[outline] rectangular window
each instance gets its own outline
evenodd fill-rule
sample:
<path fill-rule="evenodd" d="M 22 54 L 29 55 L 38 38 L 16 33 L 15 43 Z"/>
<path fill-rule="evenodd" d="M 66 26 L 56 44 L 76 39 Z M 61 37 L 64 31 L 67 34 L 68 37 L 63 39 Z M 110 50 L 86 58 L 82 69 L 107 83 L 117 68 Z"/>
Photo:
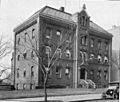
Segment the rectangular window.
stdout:
<path fill-rule="evenodd" d="M 69 36 L 66 41 L 67 43 L 71 43 L 71 36 Z"/>
<path fill-rule="evenodd" d="M 23 75 L 23 77 L 26 77 L 26 70 L 24 70 Z"/>
<path fill-rule="evenodd" d="M 35 29 L 32 29 L 32 39 L 36 38 L 35 37 Z"/>
<path fill-rule="evenodd" d="M 101 71 L 100 69 L 97 73 L 97 78 L 100 79 L 101 77 Z"/>
<path fill-rule="evenodd" d="M 70 73 L 71 75 L 70 68 L 71 67 L 67 66 L 66 65 L 65 74 L 67 77 L 68 78 L 70 78 Z"/>
<path fill-rule="evenodd" d="M 91 47 L 94 47 L 94 39 L 91 39 L 90 44 Z"/>
<path fill-rule="evenodd" d="M 17 43 L 18 41 L 18 46 L 20 43 L 20 39 L 19 37 Z"/>
<path fill-rule="evenodd" d="M 88 37 L 86 35 L 84 39 L 85 39 L 85 45 L 88 45 Z"/>
<path fill-rule="evenodd" d="M 108 75 L 107 71 L 104 71 L 104 79 L 107 80 L 108 80 Z"/>
<path fill-rule="evenodd" d="M 94 70 L 92 70 L 91 69 L 90 74 L 91 79 L 94 79 Z"/>
<path fill-rule="evenodd" d="M 32 50 L 31 52 L 31 58 L 35 57 L 34 56 L 34 52 Z"/>
<path fill-rule="evenodd" d="M 56 66 L 56 74 L 58 78 L 61 78 L 61 67 L 60 66 Z"/>
<path fill-rule="evenodd" d="M 46 38 L 49 39 L 52 37 L 52 30 L 50 28 L 46 28 Z"/>
<path fill-rule="evenodd" d="M 59 38 L 60 42 L 62 40 L 62 36 L 61 31 L 57 30 L 56 33 L 56 34 Z"/>
<path fill-rule="evenodd" d="M 24 38 L 25 43 L 27 39 L 27 34 L 26 32 L 24 36 L 26 36 Z"/>
<path fill-rule="evenodd" d="M 31 77 L 34 77 L 34 66 L 31 66 Z"/>
<path fill-rule="evenodd" d="M 20 58 L 20 55 L 18 55 L 17 59 L 19 62 Z"/>
<path fill-rule="evenodd" d="M 108 50 L 109 49 L 109 45 L 108 42 L 105 42 L 105 50 Z"/>
<path fill-rule="evenodd" d="M 19 78 L 19 67 L 17 70 L 17 78 Z"/>
<path fill-rule="evenodd" d="M 99 39 L 98 44 L 98 49 L 101 49 L 102 47 L 102 43 Z"/>
<path fill-rule="evenodd" d="M 57 57 L 60 57 L 61 59 L 61 49 L 59 47 L 56 52 Z"/>
<path fill-rule="evenodd" d="M 26 59 L 27 55 L 27 53 L 25 51 L 23 54 L 24 59 Z"/>
<path fill-rule="evenodd" d="M 85 44 L 84 40 L 85 42 L 85 38 L 83 36 L 81 39 L 81 44 L 84 45 Z"/>
<path fill-rule="evenodd" d="M 49 71 L 48 76 L 50 79 L 52 75 L 52 67 Z"/>

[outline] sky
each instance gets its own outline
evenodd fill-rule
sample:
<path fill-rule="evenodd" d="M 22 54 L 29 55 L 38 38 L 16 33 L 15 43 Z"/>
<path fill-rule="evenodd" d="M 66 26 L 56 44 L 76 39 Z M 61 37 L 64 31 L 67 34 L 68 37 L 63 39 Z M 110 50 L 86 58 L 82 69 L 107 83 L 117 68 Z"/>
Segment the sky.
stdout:
<path fill-rule="evenodd" d="M 65 8 L 65 11 L 70 13 L 72 14 L 76 12 L 80 12 L 82 8 L 83 4 L 86 4 L 86 10 L 88 14 L 89 15 L 91 20 L 98 24 L 100 26 L 107 30 L 108 29 L 112 28 L 113 25 L 115 25 L 119 26 L 120 24 L 120 1 L 116 1 L 100 0 L 0 0 L 0 36 L 2 35 L 7 39 L 11 39 L 9 40 L 14 41 L 14 34 L 13 30 L 16 26 L 20 24 L 24 21 L 34 13 L 43 7 L 47 5 L 52 7 L 58 9 L 62 6 L 66 7 Z M 10 57 L 11 57 L 10 55 L 7 61 L 9 64 L 10 62 Z"/>

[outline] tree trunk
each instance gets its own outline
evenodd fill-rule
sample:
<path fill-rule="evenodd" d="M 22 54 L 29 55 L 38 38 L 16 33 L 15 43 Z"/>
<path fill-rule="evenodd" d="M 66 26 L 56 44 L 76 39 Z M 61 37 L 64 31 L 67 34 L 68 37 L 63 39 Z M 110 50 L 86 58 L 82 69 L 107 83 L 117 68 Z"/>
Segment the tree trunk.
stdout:
<path fill-rule="evenodd" d="M 45 97 L 44 95 L 45 101 L 46 102 L 47 102 L 47 89 L 46 85 L 47 81 L 47 74 L 44 81 L 44 91 Z"/>

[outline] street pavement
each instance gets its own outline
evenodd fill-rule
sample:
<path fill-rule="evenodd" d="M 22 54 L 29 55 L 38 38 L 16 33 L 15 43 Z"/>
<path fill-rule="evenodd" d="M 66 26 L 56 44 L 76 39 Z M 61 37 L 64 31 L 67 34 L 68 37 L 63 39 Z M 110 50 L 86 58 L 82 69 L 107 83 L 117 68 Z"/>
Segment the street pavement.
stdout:
<path fill-rule="evenodd" d="M 105 100 L 96 100 L 86 101 L 82 101 L 85 102 L 120 102 L 119 100 L 107 99 Z"/>
<path fill-rule="evenodd" d="M 64 102 L 77 101 L 90 100 L 97 99 L 101 99 L 102 97 L 102 95 L 100 94 L 86 94 L 84 95 L 76 95 L 62 96 L 54 96 L 48 97 L 48 100 L 60 100 Z M 6 99 L 6 101 L 26 101 L 24 102 L 31 101 L 44 101 L 44 97 L 37 97 L 33 98 L 27 98 L 13 99 Z"/>
<path fill-rule="evenodd" d="M 98 94 L 102 93 L 105 89 L 85 89 L 75 88 L 77 89 L 72 88 L 70 89 L 49 89 L 48 88 L 47 93 L 49 97 L 52 96 L 64 96 L 77 95 L 92 94 Z M 0 91 L 0 99 L 14 99 L 25 98 L 40 97 L 44 97 L 44 90 L 42 89 L 38 90 L 23 90 L 15 91 L 17 90 L 13 91 Z"/>
<path fill-rule="evenodd" d="M 47 90 L 48 96 L 48 100 L 61 100 L 65 102 L 74 101 L 81 101 L 85 100 L 83 101 L 87 100 L 100 99 L 102 98 L 102 92 L 106 91 L 104 90 L 106 89 L 81 89 L 77 88 L 79 89 L 49 89 Z M 8 91 L 0 92 L 0 98 L 1 102 L 7 101 L 11 102 L 16 101 L 40 101 L 44 102 L 44 90 L 28 90 L 24 91 L 22 90 L 20 91 Z"/>

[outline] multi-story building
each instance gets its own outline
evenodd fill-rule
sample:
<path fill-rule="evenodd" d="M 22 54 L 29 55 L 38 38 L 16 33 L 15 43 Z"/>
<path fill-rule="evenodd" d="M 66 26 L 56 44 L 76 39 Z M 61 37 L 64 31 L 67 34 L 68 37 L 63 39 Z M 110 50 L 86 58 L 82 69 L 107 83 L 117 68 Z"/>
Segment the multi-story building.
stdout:
<path fill-rule="evenodd" d="M 114 81 L 119 81 L 119 67 L 120 53 L 120 39 L 119 41 L 120 37 L 120 26 L 115 26 L 115 25 L 110 29 L 107 31 L 111 33 L 114 35 L 112 42 L 112 50 L 113 48 L 112 53 L 112 59 L 113 57 L 112 63 L 111 74 L 111 78 L 110 78 L 112 83 Z"/>
<path fill-rule="evenodd" d="M 109 71 L 111 67 L 111 57 L 112 45 L 111 47 L 112 41 L 112 35 L 96 24 L 91 20 L 86 11 L 85 4 L 81 11 L 74 14 L 66 13 L 63 6 L 59 10 L 46 6 L 31 16 L 30 18 L 14 29 L 15 34 L 14 51 L 14 61 L 13 59 L 14 67 L 13 69 L 14 73 L 14 84 L 17 89 L 33 89 L 43 85 L 44 77 L 41 68 L 43 65 L 47 69 L 49 58 L 56 57 L 52 59 L 54 63 L 50 70 L 47 82 L 47 87 L 68 87 L 72 88 L 83 87 L 95 87 L 107 87 L 109 80 Z M 38 53 L 37 55 L 34 49 L 27 45 L 32 43 L 32 47 L 34 46 Z M 29 60 L 33 58 L 36 59 L 36 63 Z M 40 54 L 40 59 L 38 56 Z M 54 56 L 55 50 L 56 52 Z"/>

